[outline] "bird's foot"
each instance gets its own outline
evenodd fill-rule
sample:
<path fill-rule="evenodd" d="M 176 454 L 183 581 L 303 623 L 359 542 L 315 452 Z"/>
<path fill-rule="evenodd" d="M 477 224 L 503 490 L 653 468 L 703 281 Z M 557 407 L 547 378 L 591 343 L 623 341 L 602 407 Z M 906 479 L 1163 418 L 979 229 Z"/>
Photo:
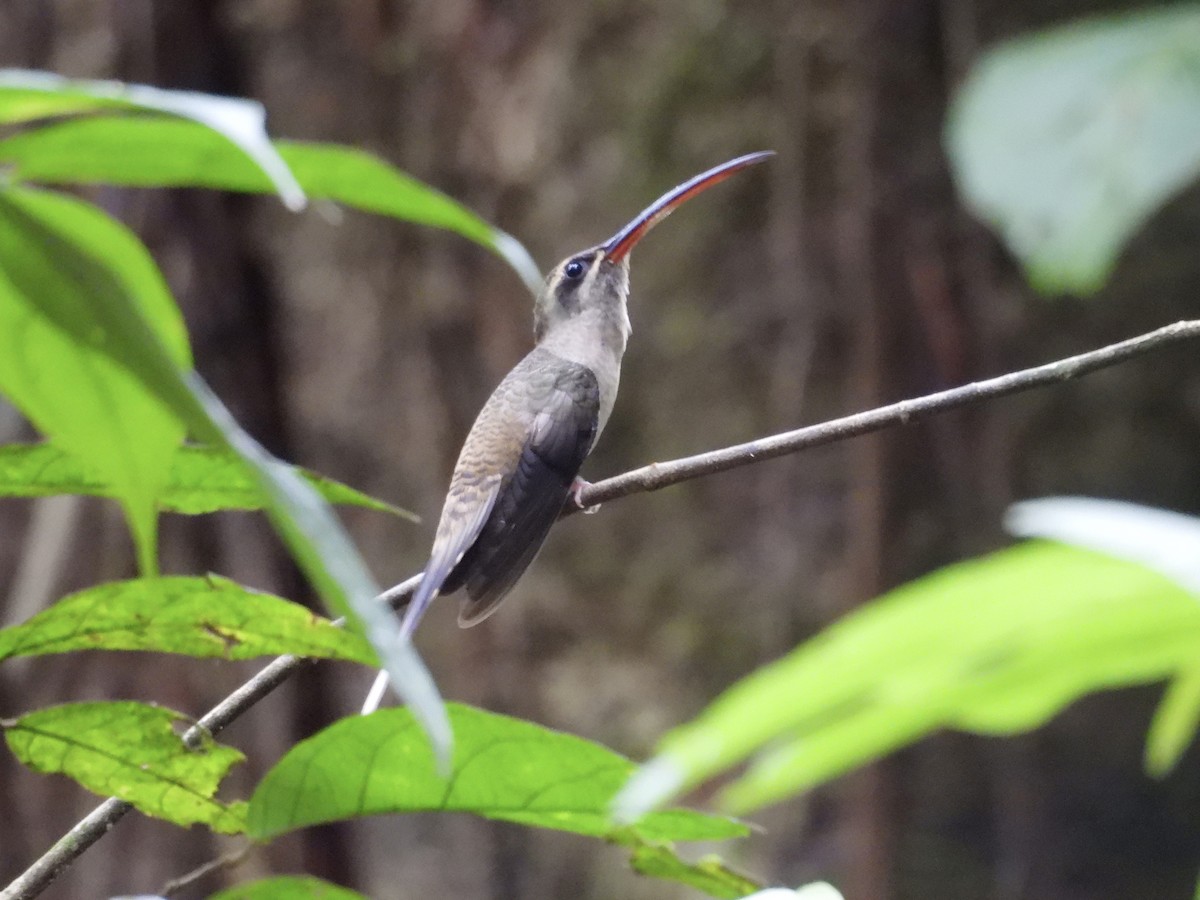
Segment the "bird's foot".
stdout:
<path fill-rule="evenodd" d="M 586 514 L 593 514 L 599 511 L 601 504 L 596 504 L 589 506 L 585 506 L 581 499 L 581 494 L 584 489 L 592 486 L 589 482 L 577 476 L 574 480 L 570 489 L 570 497 L 575 506 Z"/>

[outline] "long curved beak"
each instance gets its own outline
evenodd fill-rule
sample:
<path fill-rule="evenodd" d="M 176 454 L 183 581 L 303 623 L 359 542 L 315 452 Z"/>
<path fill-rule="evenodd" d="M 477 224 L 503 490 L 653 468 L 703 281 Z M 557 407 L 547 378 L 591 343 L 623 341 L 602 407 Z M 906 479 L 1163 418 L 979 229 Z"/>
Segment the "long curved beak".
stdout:
<path fill-rule="evenodd" d="M 774 151 L 761 151 L 739 157 L 712 168 L 675 187 L 655 201 L 602 245 L 603 252 L 609 261 L 616 263 L 626 256 L 648 231 L 680 205 L 695 195 L 724 180 L 740 170 L 759 163 L 774 155 Z"/>

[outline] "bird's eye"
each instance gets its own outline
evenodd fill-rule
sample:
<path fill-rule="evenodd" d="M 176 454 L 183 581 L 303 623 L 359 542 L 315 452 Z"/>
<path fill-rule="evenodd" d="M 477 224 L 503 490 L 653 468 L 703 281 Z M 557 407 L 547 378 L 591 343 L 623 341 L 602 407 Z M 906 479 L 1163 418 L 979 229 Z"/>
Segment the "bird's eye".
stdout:
<path fill-rule="evenodd" d="M 577 280 L 583 276 L 587 269 L 587 265 L 583 260 L 573 259 L 567 263 L 563 270 L 566 277 L 573 280 Z"/>

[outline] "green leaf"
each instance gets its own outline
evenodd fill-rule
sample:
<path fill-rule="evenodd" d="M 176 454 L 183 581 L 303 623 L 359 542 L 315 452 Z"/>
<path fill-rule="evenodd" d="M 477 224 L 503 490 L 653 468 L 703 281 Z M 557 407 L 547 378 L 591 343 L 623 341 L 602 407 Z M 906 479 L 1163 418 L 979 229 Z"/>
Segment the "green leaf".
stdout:
<path fill-rule="evenodd" d="M 184 826 L 201 823 L 221 833 L 239 833 L 244 829 L 245 803 L 224 803 L 213 798 L 218 786 L 230 768 L 245 757 L 236 749 L 211 742 L 197 750 L 188 749 L 174 729 L 187 718 L 170 710 L 129 702 L 93 702 L 63 705 L 40 710 L 2 724 L 9 747 L 21 762 L 37 772 L 65 774 L 92 792 L 125 800 L 143 813 Z"/>
<path fill-rule="evenodd" d="M 1200 602 L 1175 582 L 1140 565 L 1060 544 L 1031 543 L 940 571 L 897 589 L 850 615 L 781 660 L 753 674 L 719 697 L 699 718 L 666 736 L 659 754 L 623 789 L 616 808 L 628 820 L 686 788 L 750 758 L 749 769 L 722 792 L 723 806 L 734 811 L 752 810 L 823 782 L 940 728 L 950 727 L 990 734 L 1009 734 L 1037 727 L 1067 704 L 1089 691 L 1161 680 L 1193 666 L 1200 651 Z"/>
<path fill-rule="evenodd" d="M 448 706 L 455 737 L 455 755 L 448 779 L 436 774 L 428 745 L 421 739 L 408 709 L 389 709 L 341 720 L 315 736 L 296 745 L 262 780 L 251 799 L 247 830 L 256 839 L 266 839 L 294 829 L 356 816 L 427 811 L 467 812 L 488 818 L 606 838 L 625 845 L 641 842 L 720 839 L 745 835 L 746 827 L 732 820 L 681 810 L 654 813 L 631 828 L 615 827 L 608 818 L 608 804 L 634 767 L 628 760 L 597 744 L 530 723 L 452 703 Z"/>
<path fill-rule="evenodd" d="M 185 445 L 176 450 L 159 503 L 164 511 L 195 515 L 225 510 L 262 510 L 265 500 L 239 457 L 225 448 Z M 19 497 L 37 497 L 68 494 L 116 498 L 118 492 L 80 461 L 50 444 L 0 444 L 0 496 Z M 419 521 L 415 514 L 319 474 L 303 469 L 295 469 L 328 503 L 362 507 L 393 514 L 412 521 Z"/>
<path fill-rule="evenodd" d="M 364 895 L 320 879 L 308 876 L 277 876 L 227 888 L 210 896 L 209 900 L 366 900 Z"/>
<path fill-rule="evenodd" d="M 225 147 L 253 163 L 291 210 L 303 209 L 306 201 L 303 191 L 267 137 L 265 126 L 266 112 L 262 105 L 254 101 L 186 91 L 165 90 L 149 86 L 107 81 L 71 80 L 52 73 L 28 70 L 0 69 L 0 122 L 24 122 L 44 117 L 118 110 L 159 113 L 183 117 L 202 126 Z"/>
<path fill-rule="evenodd" d="M 274 187 L 259 168 L 219 136 L 191 122 L 176 119 L 102 116 L 64 122 L 20 133 L 0 141 L 0 165 L 12 166 L 14 178 L 47 184 L 100 183 L 145 187 L 188 186 L 258 193 L 270 192 Z M 360 210 L 448 230 L 480 244 L 503 258 L 535 293 L 541 287 L 541 274 L 528 252 L 516 239 L 492 226 L 448 196 L 424 184 L 367 152 L 331 144 L 278 141 L 273 145 L 310 198 L 334 201 Z"/>
<path fill-rule="evenodd" d="M 145 249 L 94 208 L 77 200 L 19 188 L 0 189 L 0 325 L 8 318 L 24 330 L 19 333 L 0 327 L 0 387 L 8 370 L 20 388 L 22 377 L 71 410 L 71 400 L 45 386 L 77 357 L 96 360 L 101 372 L 118 371 L 109 361 L 130 374 L 167 409 L 164 420 L 182 420 L 200 441 L 225 447 L 239 456 L 265 499 L 268 514 L 304 572 L 330 608 L 348 618 L 351 629 L 360 628 L 374 646 L 396 689 L 420 717 L 440 760 L 448 764 L 452 739 L 441 697 L 411 642 L 398 640 L 394 618 L 375 598 L 379 591 L 358 553 L 328 506 L 293 469 L 274 458 L 240 428 L 227 409 L 155 328 L 148 310 L 153 309 L 154 283 L 120 277 L 139 270 L 162 281 Z M 69 447 L 91 463 L 98 452 L 81 444 L 85 431 L 55 406 L 47 413 L 34 403 L 40 396 L 35 392 L 23 407 L 34 423 L 50 422 L 81 445 Z M 134 472 L 128 460 L 112 452 L 115 473 L 132 483 L 123 501 L 138 514 L 134 527 L 145 527 L 149 494 L 146 473 Z M 42 335 L 59 355 L 29 361 L 22 336 Z M 106 409 L 110 417 L 85 409 L 78 413 L 112 432 L 123 417 Z M 160 492 L 178 440 L 161 459 L 155 457 L 154 487 Z M 110 246 L 127 252 L 127 258 L 116 261 L 93 256 L 96 247 Z M 19 250 L 5 242 L 3 222 L 21 241 Z M 154 560 L 143 545 L 143 563 Z M 4 358 L 14 347 L 19 351 L 13 359 Z"/>
<path fill-rule="evenodd" d="M 1177 4 L 1170 7 L 1081 22 L 1009 42 L 983 56 L 954 101 L 948 120 L 946 143 L 959 188 L 974 212 L 997 229 L 1025 266 L 1032 283 L 1043 292 L 1093 293 L 1104 284 L 1123 245 L 1161 205 L 1200 173 L 1200 5 Z"/>
<path fill-rule="evenodd" d="M 689 863 L 683 860 L 670 849 L 662 846 L 643 845 L 634 848 L 631 860 L 632 869 L 643 875 L 684 884 L 703 892 L 709 896 L 726 900 L 737 900 L 762 889 L 761 884 L 731 869 L 718 857 L 708 856 L 695 863 Z"/>
<path fill-rule="evenodd" d="M 154 342 L 169 368 L 191 362 L 181 317 L 158 272 L 135 237 L 92 206 L 54 195 L 13 188 L 0 192 L 0 388 L 57 446 L 87 463 L 111 486 L 124 506 L 137 541 L 142 572 L 152 575 L 156 569 L 156 515 L 174 452 L 183 439 L 184 426 L 176 414 L 142 385 L 136 373 L 119 361 L 122 354 L 135 353 L 135 342 Z"/>
<path fill-rule="evenodd" d="M 238 660 L 285 654 L 348 660 L 374 666 L 377 658 L 367 642 L 300 605 L 268 594 L 252 591 L 222 577 L 169 577 L 129 580 L 100 585 L 72 594 L 24 623 L 0 630 L 0 660 L 16 656 L 43 655 L 90 649 L 152 651 Z"/>
<path fill-rule="evenodd" d="M 1145 767 L 1148 773 L 1155 777 L 1164 777 L 1172 771 L 1194 738 L 1200 721 L 1200 667 L 1182 670 L 1170 684 L 1154 716 L 1148 733 L 1145 757 Z"/>

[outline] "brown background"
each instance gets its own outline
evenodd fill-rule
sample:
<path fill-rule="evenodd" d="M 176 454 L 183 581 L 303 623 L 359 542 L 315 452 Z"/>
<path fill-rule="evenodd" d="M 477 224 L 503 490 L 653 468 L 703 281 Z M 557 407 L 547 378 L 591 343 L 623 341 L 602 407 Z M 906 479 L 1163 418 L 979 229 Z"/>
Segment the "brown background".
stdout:
<path fill-rule="evenodd" d="M 1094 301 L 1036 299 L 993 237 L 958 208 L 939 141 L 947 99 L 982 48 L 1008 36 L 1119 5 L 1080 0 L 564 2 L 207 0 L 0 0 L 0 63 L 254 97 L 267 104 L 273 134 L 364 146 L 458 198 L 526 242 L 543 267 L 606 236 L 662 190 L 711 164 L 752 149 L 775 148 L 779 158 L 688 205 L 635 253 L 632 339 L 616 414 L 584 473 L 594 478 L 1051 359 L 1197 314 L 1200 195 L 1176 200 L 1128 250 L 1112 284 Z M 1200 382 L 1192 351 L 1179 348 L 1057 388 L 621 502 L 564 523 L 499 615 L 469 632 L 454 628 L 452 602 L 429 615 L 419 641 L 446 695 L 595 738 L 636 758 L 735 679 L 783 653 L 847 609 L 899 581 L 1002 544 L 998 516 L 1012 499 L 1063 492 L 1122 497 L 1194 512 L 1200 505 Z M 457 447 L 483 398 L 530 344 L 530 300 L 512 273 L 485 252 L 454 236 L 321 206 L 294 217 L 269 200 L 208 193 L 100 190 L 91 195 L 145 236 L 183 305 L 201 371 L 270 449 L 435 518 Z M 1007 741 L 941 734 L 868 770 L 757 816 L 766 831 L 722 853 L 779 884 L 832 878 L 852 898 L 1190 898 L 1200 854 L 1200 782 L 1194 753 L 1162 784 L 1140 774 L 1140 751 L 1157 688 L 1086 699 L 1035 734 Z M 236 876 L 309 871 L 380 897 L 688 897 L 688 892 L 631 876 L 619 851 L 581 839 L 451 816 L 421 816 L 307 831 L 254 856 Z M 63 499 L 0 505 L 0 586 L 4 621 L 18 620 L 74 587 L 133 574 L 129 545 L 113 504 Z M 68 699 L 133 696 L 199 714 L 253 668 L 149 657 L 87 655 L 7 664 L 0 671 L 0 715 Z M 46 895 L 66 898 L 155 891 L 228 844 L 131 815 Z M 216 571 L 260 587 L 311 600 L 260 517 L 166 518 L 163 556 L 167 572 Z M 251 757 L 235 784 L 243 793 L 288 744 L 354 708 L 370 676 L 350 667 L 320 666 L 272 698 L 226 734 Z M 6 881 L 97 801 L 64 780 L 35 777 L 0 757 L 0 879 Z M 382 582 L 400 580 L 423 564 L 431 528 L 352 510 L 344 518 Z M 6 410 L 0 438 L 31 436 Z"/>

